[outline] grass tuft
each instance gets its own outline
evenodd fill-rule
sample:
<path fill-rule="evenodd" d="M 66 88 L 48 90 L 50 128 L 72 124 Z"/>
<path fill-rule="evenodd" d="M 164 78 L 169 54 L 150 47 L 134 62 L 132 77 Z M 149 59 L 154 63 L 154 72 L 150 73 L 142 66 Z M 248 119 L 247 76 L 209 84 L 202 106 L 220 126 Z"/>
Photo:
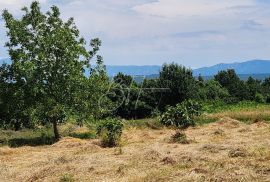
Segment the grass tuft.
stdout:
<path fill-rule="evenodd" d="M 190 142 L 187 138 L 186 134 L 182 131 L 178 131 L 180 130 L 176 131 L 176 133 L 171 136 L 170 141 L 170 142 L 175 143 L 185 144 L 189 144 Z"/>

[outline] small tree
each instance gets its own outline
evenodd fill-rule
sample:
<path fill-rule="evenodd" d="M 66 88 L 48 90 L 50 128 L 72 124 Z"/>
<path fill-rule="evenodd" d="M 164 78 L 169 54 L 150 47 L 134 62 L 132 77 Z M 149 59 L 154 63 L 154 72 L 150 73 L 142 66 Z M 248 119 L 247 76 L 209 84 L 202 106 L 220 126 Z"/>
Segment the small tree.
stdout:
<path fill-rule="evenodd" d="M 248 93 L 247 88 L 244 81 L 240 80 L 239 76 L 236 74 L 235 70 L 231 69 L 227 69 L 229 70 L 225 70 L 218 72 L 218 74 L 214 76 L 215 80 L 219 82 L 221 86 L 227 89 L 230 95 L 238 100 L 243 100 L 247 98 L 248 97 Z"/>
<path fill-rule="evenodd" d="M 208 100 L 220 100 L 229 97 L 229 93 L 228 93 L 227 89 L 226 89 L 220 85 L 220 83 L 214 80 L 208 80 L 210 81 L 205 81 L 202 85 L 200 81 L 198 85 L 200 86 L 200 88 L 198 94 L 200 99 L 205 101 Z"/>
<path fill-rule="evenodd" d="M 99 124 L 97 127 L 97 134 L 101 139 L 102 145 L 105 147 L 113 147 L 119 145 L 120 139 L 122 134 L 123 126 L 122 122 L 115 119 L 108 119 L 99 123 Z"/>
<path fill-rule="evenodd" d="M 159 87 L 162 88 L 166 88 L 170 91 L 163 93 L 163 94 L 159 104 L 159 109 L 164 110 L 167 105 L 174 106 L 178 103 L 185 101 L 183 100 L 192 99 L 193 97 L 195 93 L 196 95 L 195 82 L 196 84 L 194 76 L 193 78 L 192 70 L 180 65 L 176 64 L 177 63 L 174 63 L 170 64 L 164 64 L 161 69 L 160 73 L 159 82 Z"/>
<path fill-rule="evenodd" d="M 248 95 L 247 99 L 252 100 L 256 100 L 256 97 L 257 93 L 260 94 L 263 92 L 262 85 L 261 86 L 261 81 L 259 80 L 255 80 L 255 79 L 251 77 L 250 76 L 246 82 L 246 84 L 248 91 Z"/>
<path fill-rule="evenodd" d="M 26 114 L 32 118 L 36 118 L 43 123 L 52 123 L 54 128 L 55 138 L 58 140 L 60 136 L 57 127 L 58 122 L 64 122 L 68 115 L 81 112 L 89 111 L 88 103 L 91 95 L 87 90 L 89 81 L 84 75 L 86 68 L 90 66 L 89 60 L 94 57 L 99 49 L 101 42 L 97 39 L 92 40 L 90 45 L 94 48 L 90 52 L 86 48 L 86 41 L 80 37 L 79 32 L 72 18 L 65 22 L 60 18 L 60 11 L 55 5 L 45 14 L 41 13 L 39 3 L 35 1 L 31 5 L 30 10 L 26 7 L 22 8 L 23 14 L 21 19 L 16 19 L 5 9 L 3 13 L 3 16 L 7 30 L 7 35 L 10 40 L 6 43 L 12 63 L 8 70 L 10 79 L 7 82 L 10 88 L 14 87 L 21 90 L 22 99 L 17 97 L 16 90 L 14 90 L 15 99 L 11 102 L 15 103 L 19 101 L 24 103 L 18 107 L 19 111 L 31 108 L 31 114 Z M 102 60 L 99 55 L 96 62 L 102 65 Z"/>

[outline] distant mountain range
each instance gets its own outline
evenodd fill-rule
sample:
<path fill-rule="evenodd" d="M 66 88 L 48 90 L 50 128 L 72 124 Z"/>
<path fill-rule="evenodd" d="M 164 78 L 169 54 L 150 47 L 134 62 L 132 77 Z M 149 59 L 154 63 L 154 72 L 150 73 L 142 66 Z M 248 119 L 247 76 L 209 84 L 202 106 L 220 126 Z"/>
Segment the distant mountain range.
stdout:
<path fill-rule="evenodd" d="M 227 63 L 227 64 L 223 63 L 208 67 L 204 67 L 192 70 L 195 77 L 201 75 L 205 77 L 210 77 L 217 74 L 220 70 L 234 69 L 238 75 L 269 75 L 270 73 L 270 61 L 268 60 L 251 60 L 251 61 L 231 63 Z M 152 75 L 156 75 L 160 72 L 161 66 L 112 66 L 108 65 L 107 67 L 107 71 L 110 76 L 112 76 L 118 73 L 119 72 L 123 72 L 123 73 L 135 76 L 142 75 L 147 76 Z"/>
<path fill-rule="evenodd" d="M 252 76 L 259 79 L 263 79 L 266 77 L 270 76 L 270 60 L 252 60 L 250 61 L 243 62 L 229 63 L 223 63 L 208 67 L 204 67 L 197 69 L 193 69 L 194 76 L 197 76 L 201 74 L 202 76 L 206 78 L 210 78 L 221 70 L 234 69 L 239 76 L 244 79 L 248 78 L 248 76 Z M 107 68 L 107 72 L 110 77 L 115 76 L 118 72 L 122 72 L 122 73 L 134 76 L 145 76 L 149 78 L 153 78 L 157 77 L 161 68 L 161 66 L 153 65 L 154 66 L 149 65 L 145 66 L 137 66 L 129 65 L 131 66 L 113 65 L 107 65 L 106 68 Z M 2 62 L 10 63 L 10 59 L 0 59 L 0 64 L 4 63 Z"/>
<path fill-rule="evenodd" d="M 107 72 L 109 76 L 115 76 L 117 73 L 122 72 L 122 73 L 134 76 L 139 75 L 145 75 L 143 76 L 158 74 L 160 70 L 161 66 L 154 65 L 138 66 L 132 66 L 134 65 L 128 66 L 121 66 L 111 65 L 107 65 L 106 68 Z"/>
<path fill-rule="evenodd" d="M 233 63 L 223 64 L 225 63 L 218 64 L 213 66 L 200 68 L 193 71 L 194 75 L 197 76 L 200 74 L 203 76 L 211 76 L 216 74 L 220 71 L 222 70 L 233 69 L 235 70 L 237 74 L 241 75 L 246 74 L 266 74 L 270 73 L 270 61 L 268 60 L 250 60 L 252 61 L 248 61 L 239 63 L 240 62 Z"/>

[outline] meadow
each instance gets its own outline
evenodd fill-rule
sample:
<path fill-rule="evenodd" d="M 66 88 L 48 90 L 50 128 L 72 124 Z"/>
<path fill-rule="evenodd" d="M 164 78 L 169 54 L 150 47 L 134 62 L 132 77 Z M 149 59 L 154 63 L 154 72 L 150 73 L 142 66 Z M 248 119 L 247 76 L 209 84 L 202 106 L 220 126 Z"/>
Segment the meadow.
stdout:
<path fill-rule="evenodd" d="M 123 181 L 267 181 L 270 177 L 270 142 L 269 105 L 265 104 L 241 103 L 228 106 L 212 106 L 208 104 L 205 108 L 204 114 L 196 119 L 197 126 L 185 129 L 187 143 L 172 142 L 171 138 L 177 129 L 172 127 L 165 127 L 155 118 L 136 120 L 123 120 L 124 130 L 119 147 L 105 148 L 100 145 L 100 139 L 95 135 L 94 125 L 80 127 L 71 122 L 59 126 L 60 133 L 63 137 L 60 141 L 54 142 L 52 128 L 41 128 L 36 130 L 8 131 L 1 131 L 0 141 L 4 141 L 0 150 L 0 175 L 1 181 Z"/>
<path fill-rule="evenodd" d="M 201 116 L 195 118 L 196 126 L 204 125 L 215 122 L 222 118 L 229 118 L 237 120 L 247 124 L 250 124 L 263 121 L 265 123 L 270 123 L 270 104 L 265 104 L 253 102 L 247 102 L 246 101 L 233 104 L 224 104 L 223 102 L 209 103 L 205 103 L 203 108 L 204 112 Z M 51 126 L 40 126 L 39 128 L 33 129 L 24 129 L 19 131 L 9 130 L 1 130 L 0 135 L 0 146 L 20 147 L 26 145 L 32 146 L 47 145 L 55 143 L 54 137 L 53 130 Z M 82 139 L 92 139 L 97 138 L 95 131 L 96 125 L 97 124 L 90 122 L 83 127 L 78 126 L 75 121 L 72 120 L 67 123 L 60 125 L 59 128 L 62 137 L 70 137 Z M 161 129 L 165 127 L 158 121 L 158 116 L 153 118 L 149 118 L 133 120 L 122 120 L 125 128 L 132 128 L 143 129 L 147 128 L 152 129 Z"/>
<path fill-rule="evenodd" d="M 109 77 L 102 57 L 99 53 L 102 42 L 98 37 L 88 41 L 82 37 L 73 17 L 62 19 L 61 12 L 57 6 L 53 6 L 45 13 L 39 1 L 33 1 L 29 7 L 23 7 L 20 16 L 15 15 L 6 8 L 2 13 L 2 17 L 7 39 L 5 43 L 10 59 L 9 63 L 0 65 L 0 181 L 58 181 L 62 182 L 73 181 L 270 181 L 270 77 L 260 80 L 250 77 L 243 81 L 234 69 L 221 70 L 208 81 L 201 76 L 194 76 L 191 69 L 177 63 L 163 63 L 157 77 L 136 82 L 132 76 L 120 72 L 112 78 Z"/>

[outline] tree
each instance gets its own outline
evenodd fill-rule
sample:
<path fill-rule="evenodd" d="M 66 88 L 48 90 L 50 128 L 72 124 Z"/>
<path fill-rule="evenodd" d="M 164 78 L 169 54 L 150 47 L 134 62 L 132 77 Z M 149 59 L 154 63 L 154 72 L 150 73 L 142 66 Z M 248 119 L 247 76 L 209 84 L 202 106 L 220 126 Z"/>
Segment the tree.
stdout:
<path fill-rule="evenodd" d="M 220 83 L 214 80 L 208 80 L 210 81 L 205 81 L 203 85 L 199 82 L 200 87 L 199 92 L 199 96 L 201 100 L 218 100 L 223 99 L 229 97 L 229 94 L 227 90 L 220 85 Z"/>
<path fill-rule="evenodd" d="M 23 13 L 22 18 L 16 19 L 5 9 L 2 15 L 7 29 L 7 35 L 10 40 L 6 43 L 12 62 L 8 70 L 10 77 L 8 83 L 10 88 L 16 88 L 13 89 L 15 97 L 12 103 L 23 102 L 18 109 L 20 110 L 29 110 L 32 112 L 25 115 L 31 118 L 36 118 L 43 124 L 52 123 L 56 140 L 58 140 L 60 136 L 57 128 L 57 124 L 65 121 L 68 115 L 74 113 L 85 112 L 85 108 L 89 109 L 87 102 L 91 93 L 87 92 L 89 79 L 84 76 L 87 67 L 90 68 L 90 61 L 96 54 L 101 44 L 100 40 L 96 39 L 91 40 L 91 45 L 94 50 L 88 51 L 86 48 L 86 41 L 79 36 L 79 31 L 75 25 L 73 18 L 68 19 L 65 23 L 60 17 L 60 11 L 55 5 L 45 14 L 42 13 L 38 2 L 34 1 L 29 10 L 26 6 L 22 9 Z M 102 64 L 101 56 L 97 56 L 97 63 Z M 86 106 L 81 109 L 80 105 Z M 22 93 L 16 94 L 20 91 Z"/>
<path fill-rule="evenodd" d="M 146 117 L 150 115 L 152 111 L 152 107 L 150 106 L 142 87 L 137 84 L 130 75 L 125 75 L 122 73 L 118 73 L 113 79 L 114 81 L 113 86 L 111 90 L 112 94 L 110 96 L 111 100 L 118 105 L 115 107 L 114 114 L 123 118 L 129 119 L 133 118 L 142 118 Z"/>
<path fill-rule="evenodd" d="M 0 87 L 1 91 L 0 94 L 0 126 L 6 128 L 11 128 L 17 131 L 23 127 L 26 127 L 31 128 L 34 126 L 35 118 L 29 116 L 33 115 L 33 108 L 31 108 L 30 104 L 33 99 L 32 97 L 28 97 L 27 94 L 29 93 L 29 89 L 26 88 L 22 83 L 18 82 L 14 84 L 12 76 L 11 67 L 10 65 L 4 64 L 0 66 Z"/>
<path fill-rule="evenodd" d="M 270 94 L 270 77 L 269 77 L 265 79 L 262 84 L 264 94 L 265 93 L 266 94 Z"/>
<path fill-rule="evenodd" d="M 215 80 L 219 82 L 221 86 L 227 89 L 229 93 L 234 99 L 239 100 L 245 100 L 243 99 L 247 98 L 247 89 L 244 81 L 240 80 L 240 79 L 236 73 L 235 70 L 231 69 L 227 69 L 229 70 L 224 70 L 219 72 L 218 74 L 214 76 Z"/>
<path fill-rule="evenodd" d="M 178 103 L 179 103 L 185 100 L 193 98 L 196 93 L 195 84 L 195 78 L 193 77 L 192 70 L 185 67 L 177 64 L 176 63 L 172 63 L 170 64 L 164 64 L 162 67 L 160 72 L 159 83 L 160 88 L 167 88 L 168 92 L 163 93 L 161 101 L 159 106 L 161 110 L 164 110 L 167 105 L 174 106 Z"/>
<path fill-rule="evenodd" d="M 116 76 L 114 76 L 113 80 L 115 81 L 113 82 L 124 86 L 128 88 L 129 86 L 130 88 L 131 84 L 136 86 L 137 85 L 136 82 L 135 83 L 132 77 L 133 76 L 122 74 L 124 73 L 119 72 Z"/>
<path fill-rule="evenodd" d="M 259 96 L 262 92 L 261 80 L 260 82 L 260 80 L 256 80 L 250 76 L 246 82 L 247 90 L 248 88 L 247 92 L 248 90 L 248 95 L 247 99 L 252 100 L 256 100 L 256 95 L 257 97 L 259 93 Z"/>
<path fill-rule="evenodd" d="M 199 73 L 198 80 L 199 82 L 204 83 L 204 79 L 202 75 L 200 74 Z"/>

